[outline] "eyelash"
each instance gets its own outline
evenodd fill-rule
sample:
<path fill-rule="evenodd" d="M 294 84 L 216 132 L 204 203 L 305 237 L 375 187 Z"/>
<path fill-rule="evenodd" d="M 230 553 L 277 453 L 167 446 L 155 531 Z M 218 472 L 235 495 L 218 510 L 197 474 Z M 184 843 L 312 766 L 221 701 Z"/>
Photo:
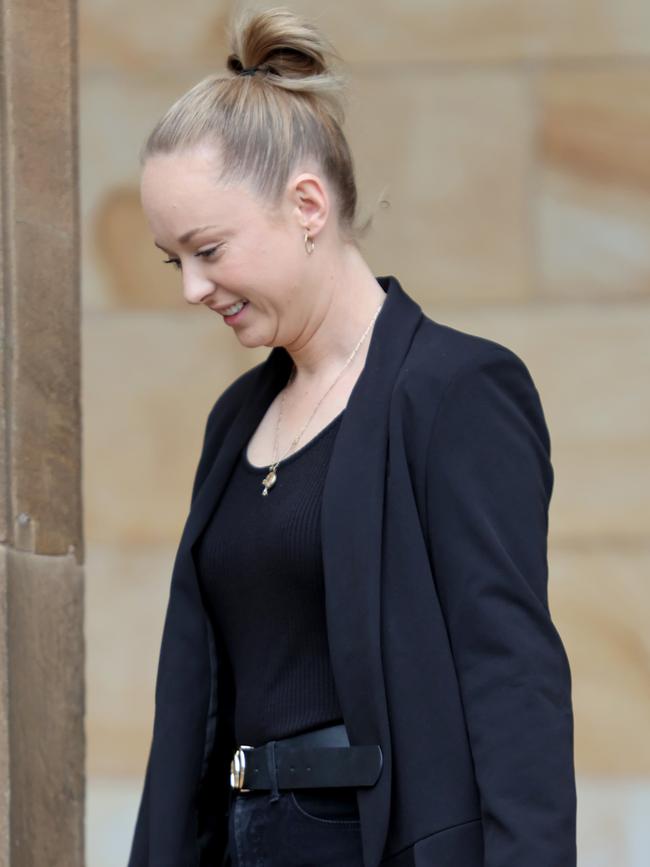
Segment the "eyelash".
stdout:
<path fill-rule="evenodd" d="M 207 250 L 202 251 L 196 254 L 198 256 L 207 258 L 217 251 L 221 245 L 218 245 L 214 247 Z M 167 259 L 162 262 L 168 264 L 173 264 L 177 270 L 181 269 L 178 259 Z"/>

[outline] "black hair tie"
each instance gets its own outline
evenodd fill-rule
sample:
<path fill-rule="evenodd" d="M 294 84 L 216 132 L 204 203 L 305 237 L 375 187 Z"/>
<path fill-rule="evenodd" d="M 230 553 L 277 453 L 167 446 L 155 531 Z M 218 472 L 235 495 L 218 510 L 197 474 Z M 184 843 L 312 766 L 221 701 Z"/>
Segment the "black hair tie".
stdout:
<path fill-rule="evenodd" d="M 259 66 L 253 66 L 255 67 L 246 68 L 241 70 L 238 74 L 241 75 L 253 75 L 259 68 Z"/>

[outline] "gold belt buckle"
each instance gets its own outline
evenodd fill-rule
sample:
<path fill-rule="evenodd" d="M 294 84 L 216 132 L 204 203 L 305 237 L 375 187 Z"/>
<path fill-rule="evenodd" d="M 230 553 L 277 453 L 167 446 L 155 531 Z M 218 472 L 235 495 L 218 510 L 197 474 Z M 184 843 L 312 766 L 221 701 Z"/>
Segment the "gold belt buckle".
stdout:
<path fill-rule="evenodd" d="M 245 770 L 245 755 L 244 750 L 254 748 L 249 745 L 240 745 L 236 750 L 230 764 L 230 782 L 231 788 L 241 791 L 246 792 L 251 790 L 243 787 Z"/>

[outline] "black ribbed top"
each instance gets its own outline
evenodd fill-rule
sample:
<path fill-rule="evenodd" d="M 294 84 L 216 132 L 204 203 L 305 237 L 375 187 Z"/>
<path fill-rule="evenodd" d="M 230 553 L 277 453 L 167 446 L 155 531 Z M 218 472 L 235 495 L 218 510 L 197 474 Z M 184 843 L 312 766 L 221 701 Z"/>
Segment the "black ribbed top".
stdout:
<path fill-rule="evenodd" d="M 198 573 L 214 627 L 219 630 L 231 666 L 235 687 L 235 737 L 238 744 L 258 745 L 269 741 L 343 721 L 330 664 L 325 611 L 325 595 L 320 526 L 322 492 L 331 451 L 344 410 L 312 439 L 279 463 L 276 482 L 266 497 L 262 495 L 262 481 L 269 467 L 258 468 L 248 461 L 245 444 L 220 501 L 197 542 L 196 557 Z"/>

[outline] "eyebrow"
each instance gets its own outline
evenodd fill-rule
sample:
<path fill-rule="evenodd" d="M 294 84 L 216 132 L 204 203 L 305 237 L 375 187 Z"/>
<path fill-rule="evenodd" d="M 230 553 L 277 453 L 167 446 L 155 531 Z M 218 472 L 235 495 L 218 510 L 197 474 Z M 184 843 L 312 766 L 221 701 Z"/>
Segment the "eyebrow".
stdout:
<path fill-rule="evenodd" d="M 214 225 L 206 225 L 204 226 L 195 228 L 185 233 L 178 239 L 178 243 L 182 245 L 187 243 L 193 236 L 207 229 L 212 228 L 218 228 Z M 167 252 L 163 246 L 156 241 L 154 241 L 154 245 L 165 252 Z"/>

